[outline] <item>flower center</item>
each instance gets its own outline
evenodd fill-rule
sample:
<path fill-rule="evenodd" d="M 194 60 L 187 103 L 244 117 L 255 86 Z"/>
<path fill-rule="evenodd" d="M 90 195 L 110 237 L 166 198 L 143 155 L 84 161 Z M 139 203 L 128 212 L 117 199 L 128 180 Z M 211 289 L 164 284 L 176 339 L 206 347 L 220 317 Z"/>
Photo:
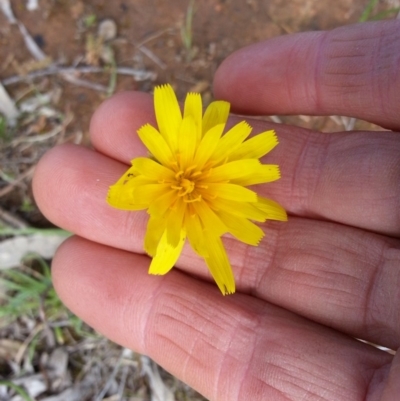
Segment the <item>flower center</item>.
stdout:
<path fill-rule="evenodd" d="M 182 178 L 179 185 L 184 191 L 184 192 L 181 196 L 188 194 L 189 194 L 193 191 L 195 187 L 195 183 L 192 181 L 188 179 L 184 178 Z"/>
<path fill-rule="evenodd" d="M 201 172 L 195 172 L 196 166 L 191 166 L 184 171 L 180 169 L 175 175 L 175 181 L 171 187 L 177 191 L 177 196 L 183 198 L 184 202 L 189 203 L 199 201 L 201 200 L 201 196 L 196 189 L 196 185 Z"/>

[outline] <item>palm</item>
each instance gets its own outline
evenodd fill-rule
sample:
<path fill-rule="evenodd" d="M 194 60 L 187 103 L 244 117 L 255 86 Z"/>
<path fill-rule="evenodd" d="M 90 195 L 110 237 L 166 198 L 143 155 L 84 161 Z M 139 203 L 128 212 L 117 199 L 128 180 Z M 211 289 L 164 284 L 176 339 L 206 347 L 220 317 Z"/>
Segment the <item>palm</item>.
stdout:
<path fill-rule="evenodd" d="M 399 392 L 399 358 L 352 339 L 359 338 L 395 349 L 399 346 L 400 322 L 399 308 L 400 292 L 399 190 L 400 142 L 396 132 L 374 134 L 366 132 L 330 134 L 319 134 L 293 127 L 276 126 L 281 145 L 268 156 L 268 161 L 281 165 L 282 179 L 260 190 L 281 203 L 292 215 L 288 223 L 268 223 L 263 226 L 266 235 L 260 247 L 248 247 L 228 238 L 224 241 L 233 266 L 239 294 L 223 298 L 210 280 L 205 267 L 189 248 L 185 248 L 176 268 L 165 277 L 147 276 L 149 259 L 142 251 L 146 217 L 142 212 L 132 213 L 111 209 L 104 201 L 108 186 L 122 174 L 130 160 L 146 151 L 134 133 L 143 123 L 154 122 L 151 97 L 144 94 L 125 93 L 116 96 L 99 108 L 92 121 L 91 132 L 94 151 L 74 146 L 59 147 L 47 154 L 38 167 L 33 186 L 38 203 L 50 220 L 78 235 L 65 243 L 58 252 L 53 264 L 55 285 L 64 302 L 88 323 L 115 341 L 152 357 L 167 369 L 213 400 L 349 400 L 393 400 Z M 314 96 L 304 99 L 301 94 L 315 90 L 305 71 L 301 81 L 289 74 L 281 77 L 291 84 L 292 93 L 274 88 L 276 103 L 254 91 L 244 92 L 229 82 L 244 82 L 243 89 L 256 80 L 265 93 L 274 86 L 264 69 L 268 62 L 254 63 L 251 58 L 268 57 L 276 46 L 281 53 L 270 62 L 284 65 L 296 42 L 289 37 L 270 42 L 270 53 L 251 48 L 245 57 L 239 56 L 222 66 L 216 78 L 216 92 L 229 100 L 240 111 L 284 113 L 347 114 L 345 99 L 352 98 L 353 115 L 396 129 L 400 127 L 398 109 L 382 106 L 386 115 L 364 104 L 387 76 L 374 76 L 375 84 L 340 96 L 332 88 L 341 86 L 348 75 L 339 73 Z M 398 92 L 387 87 L 388 92 L 380 93 L 380 100 L 399 105 Z M 377 28 L 365 25 L 357 34 L 372 38 Z M 271 128 L 270 124 L 253 121 L 256 133 Z M 313 47 L 318 36 L 305 37 L 303 47 Z M 336 31 L 324 46 L 332 46 L 342 31 Z M 347 55 L 356 44 L 347 44 L 337 51 Z M 330 67 L 326 55 L 318 60 L 321 69 Z M 388 24 L 387 35 L 399 25 Z"/>

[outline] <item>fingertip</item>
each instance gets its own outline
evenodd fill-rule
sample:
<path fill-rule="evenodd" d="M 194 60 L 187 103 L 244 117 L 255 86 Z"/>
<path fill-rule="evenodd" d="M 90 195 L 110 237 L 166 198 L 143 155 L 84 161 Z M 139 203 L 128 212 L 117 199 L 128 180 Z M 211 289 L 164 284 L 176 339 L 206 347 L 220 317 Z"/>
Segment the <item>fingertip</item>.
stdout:
<path fill-rule="evenodd" d="M 74 269 L 77 265 L 74 261 L 74 256 L 76 252 L 70 253 L 73 246 L 78 244 L 77 237 L 73 236 L 66 239 L 58 248 L 52 260 L 51 272 L 53 285 L 60 299 L 69 307 L 69 294 L 75 293 L 75 284 L 81 282 L 81 276 L 79 280 L 70 280 L 70 278 L 76 276 Z M 70 263 L 64 263 L 67 259 Z"/>
<path fill-rule="evenodd" d="M 52 218 L 48 213 L 48 206 L 52 204 L 52 200 L 54 197 L 54 192 L 49 190 L 50 186 L 49 184 L 53 182 L 60 182 L 59 175 L 62 171 L 59 167 L 63 165 L 65 158 L 69 158 L 73 151 L 79 147 L 78 145 L 70 144 L 62 144 L 64 145 L 59 145 L 47 151 L 41 158 L 35 168 L 35 169 L 32 181 L 32 188 L 34 197 L 36 204 L 42 213 L 52 222 Z"/>
<path fill-rule="evenodd" d="M 140 255 L 132 254 L 96 243 L 77 236 L 72 236 L 62 243 L 55 255 L 52 262 L 52 278 L 54 287 L 58 295 L 66 307 L 92 327 L 115 341 L 129 345 L 134 348 L 138 347 L 133 340 L 127 341 L 124 333 L 127 323 L 124 318 L 125 305 L 131 298 L 130 293 L 139 277 L 146 274 L 140 266 L 145 258 Z M 136 290 L 133 295 L 137 296 L 141 292 Z M 133 331 L 129 330 L 128 334 L 134 336 Z M 137 265 L 136 273 L 131 269 Z"/>
<path fill-rule="evenodd" d="M 214 75 L 212 89 L 213 87 L 213 93 L 215 98 L 219 100 L 223 100 L 227 101 L 231 103 L 230 89 L 227 83 L 236 81 L 233 75 L 237 70 L 229 67 L 235 63 L 231 63 L 231 59 L 235 58 L 236 53 L 233 53 L 226 58 L 222 62 L 217 69 Z"/>
<path fill-rule="evenodd" d="M 304 109 L 304 103 L 308 103 L 313 96 L 312 91 L 312 85 L 306 90 L 301 86 L 308 84 L 308 79 L 313 76 L 314 70 L 312 66 L 316 56 L 314 52 L 325 32 L 304 32 L 275 37 L 243 47 L 229 55 L 221 64 L 216 71 L 213 84 L 215 98 L 229 101 L 234 112 L 241 114 L 253 115 L 294 114 L 299 110 Z"/>
<path fill-rule="evenodd" d="M 101 152 L 119 160 L 127 162 L 138 152 L 138 146 L 144 149 L 143 145 L 137 139 L 136 131 L 143 125 L 147 123 L 155 124 L 155 120 L 152 102 L 152 96 L 146 93 L 138 92 L 123 92 L 115 95 L 105 101 L 100 105 L 91 118 L 90 127 L 90 135 L 91 141 L 94 147 Z"/>
<path fill-rule="evenodd" d="M 215 74 L 214 91 L 216 98 L 229 101 L 234 112 L 242 114 L 273 115 L 305 114 L 310 115 L 342 115 L 358 118 L 392 129 L 399 129 L 398 107 L 399 99 L 398 70 L 396 58 L 398 54 L 393 50 L 399 39 L 397 34 L 400 21 L 379 21 L 340 27 L 331 31 L 305 32 L 278 37 L 243 48 L 230 55 L 221 65 Z"/>
<path fill-rule="evenodd" d="M 252 74 L 247 75 L 245 73 L 248 69 L 246 57 L 250 56 L 255 45 L 250 45 L 233 52 L 225 59 L 222 62 L 215 73 L 213 83 L 214 96 L 218 99 L 229 101 L 231 103 L 235 104 L 235 93 L 244 92 L 242 86 L 245 77 L 246 80 L 252 78 Z M 252 86 L 247 88 L 253 90 Z M 246 83 L 250 85 L 250 82 Z"/>

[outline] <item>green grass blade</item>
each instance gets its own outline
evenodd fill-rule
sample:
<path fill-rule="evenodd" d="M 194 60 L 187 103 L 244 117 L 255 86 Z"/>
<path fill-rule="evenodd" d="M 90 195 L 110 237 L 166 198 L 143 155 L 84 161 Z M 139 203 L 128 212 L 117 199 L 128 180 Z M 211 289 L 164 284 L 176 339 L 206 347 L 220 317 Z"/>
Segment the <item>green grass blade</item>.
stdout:
<path fill-rule="evenodd" d="M 71 235 L 71 233 L 65 230 L 58 228 L 41 229 L 37 228 L 30 227 L 18 229 L 10 228 L 4 227 L 6 228 L 0 228 L 0 236 L 7 236 L 28 235 L 32 234 L 53 235 L 58 235 L 67 237 Z"/>
<path fill-rule="evenodd" d="M 369 0 L 369 1 L 360 18 L 359 17 L 359 22 L 365 22 L 370 19 L 370 16 L 374 9 L 377 4 L 378 4 L 379 0 Z"/>
<path fill-rule="evenodd" d="M 25 390 L 21 387 L 10 381 L 4 380 L 0 380 L 0 385 L 3 385 L 12 389 L 16 392 L 26 401 L 34 401 Z"/>
<path fill-rule="evenodd" d="M 393 8 L 386 10 L 382 11 L 379 13 L 370 18 L 370 20 L 381 20 L 387 17 L 391 16 L 400 12 L 400 7 L 396 7 L 398 8 Z"/>

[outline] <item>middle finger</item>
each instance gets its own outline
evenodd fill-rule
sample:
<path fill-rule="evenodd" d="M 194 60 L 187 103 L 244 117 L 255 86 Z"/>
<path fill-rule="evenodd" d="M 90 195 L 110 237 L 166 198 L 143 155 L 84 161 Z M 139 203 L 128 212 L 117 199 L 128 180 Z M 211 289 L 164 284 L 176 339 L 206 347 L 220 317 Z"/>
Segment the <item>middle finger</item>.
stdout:
<path fill-rule="evenodd" d="M 321 323 L 331 326 L 355 336 L 392 347 L 398 347 L 400 335 L 400 313 L 397 306 L 400 299 L 400 271 L 397 267 L 400 261 L 400 241 L 339 224 L 292 217 L 287 224 L 267 222 L 263 227 L 267 234 L 259 247 L 250 247 L 226 237 L 225 242 L 237 282 L 238 290 L 253 293 L 261 298 L 280 305 Z M 108 185 L 126 169 L 123 164 L 88 149 L 75 146 L 65 146 L 54 149 L 39 164 L 34 183 L 37 200 L 45 215 L 55 223 L 88 239 L 118 248 L 142 253 L 146 219 L 145 212 L 126 212 L 110 208 L 105 201 Z M 178 263 L 179 267 L 202 277 L 207 276 L 207 270 L 202 260 L 186 247 Z"/>
<path fill-rule="evenodd" d="M 400 137 L 398 133 L 390 132 L 374 132 L 319 133 L 304 129 L 282 125 L 274 125 L 262 121 L 247 119 L 256 134 L 275 127 L 280 145 L 264 158 L 265 163 L 280 164 L 282 178 L 278 181 L 259 187 L 260 194 L 270 197 L 283 205 L 289 213 L 302 216 L 326 219 L 394 236 L 400 236 Z M 152 97 L 146 94 L 130 92 L 117 95 L 105 102 L 96 112 L 91 122 L 91 137 L 95 148 L 104 154 L 127 164 L 135 157 L 148 154 L 146 150 L 136 134 L 136 130 L 145 123 L 155 124 L 152 102 Z M 230 123 L 238 122 L 244 118 L 232 117 Z"/>

